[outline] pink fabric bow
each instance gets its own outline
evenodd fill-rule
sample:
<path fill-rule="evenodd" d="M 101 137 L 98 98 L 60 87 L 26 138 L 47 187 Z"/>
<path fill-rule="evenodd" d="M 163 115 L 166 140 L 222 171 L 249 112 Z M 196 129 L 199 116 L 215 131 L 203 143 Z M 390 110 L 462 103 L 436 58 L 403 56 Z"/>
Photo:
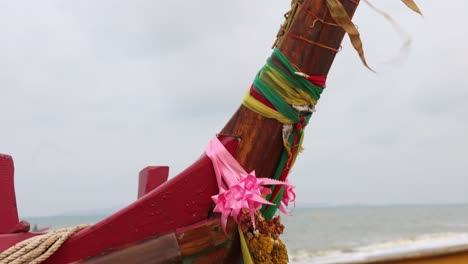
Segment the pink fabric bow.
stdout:
<path fill-rule="evenodd" d="M 290 202 L 293 202 L 295 207 L 295 203 L 296 195 L 293 189 L 296 187 L 294 186 L 289 184 L 289 182 L 287 178 L 285 181 L 285 185 L 281 202 L 279 206 L 279 210 L 283 213 L 287 215 L 291 214 L 290 213 L 287 209 L 289 205 Z"/>
<path fill-rule="evenodd" d="M 236 223 L 239 223 L 242 210 L 248 210 L 255 229 L 255 220 L 254 216 L 256 211 L 260 210 L 263 204 L 273 205 L 269 201 L 265 200 L 263 196 L 271 193 L 271 190 L 264 185 L 285 185 L 285 190 L 282 202 L 287 206 L 290 201 L 294 201 L 295 197 L 293 189 L 294 187 L 288 183 L 266 178 L 257 178 L 254 171 L 247 173 L 232 155 L 226 149 L 216 136 L 210 142 L 206 149 L 206 154 L 212 161 L 219 189 L 219 194 L 212 196 L 215 206 L 213 211 L 221 213 L 221 221 L 224 232 L 226 233 L 227 218 L 231 215 Z M 281 204 L 279 209 L 283 212 L 288 212 Z"/>

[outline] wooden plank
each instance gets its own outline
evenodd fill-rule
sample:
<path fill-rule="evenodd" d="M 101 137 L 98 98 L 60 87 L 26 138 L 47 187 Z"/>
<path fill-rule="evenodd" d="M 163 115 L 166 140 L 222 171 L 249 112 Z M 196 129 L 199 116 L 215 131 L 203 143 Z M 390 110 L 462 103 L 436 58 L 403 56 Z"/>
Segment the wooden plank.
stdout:
<path fill-rule="evenodd" d="M 236 262 L 228 260 L 228 256 L 230 255 L 231 251 L 231 245 L 222 246 L 222 245 L 212 249 L 209 251 L 198 257 L 194 258 L 191 264 L 207 264 L 236 263 L 238 262 Z"/>
<path fill-rule="evenodd" d="M 215 217 L 190 226 L 179 229 L 176 230 L 176 234 L 182 256 L 188 256 L 193 255 L 228 242 L 232 241 L 232 235 L 235 231 L 237 226 L 232 220 L 227 223 L 227 233 L 230 235 L 226 235 L 222 229 L 220 219 L 219 217 Z"/>
<path fill-rule="evenodd" d="M 181 263 L 181 258 L 176 237 L 174 233 L 171 233 L 131 246 L 100 256 L 94 257 L 84 261 L 73 262 L 76 264 L 130 264 L 128 263 L 137 264 L 146 264 Z"/>

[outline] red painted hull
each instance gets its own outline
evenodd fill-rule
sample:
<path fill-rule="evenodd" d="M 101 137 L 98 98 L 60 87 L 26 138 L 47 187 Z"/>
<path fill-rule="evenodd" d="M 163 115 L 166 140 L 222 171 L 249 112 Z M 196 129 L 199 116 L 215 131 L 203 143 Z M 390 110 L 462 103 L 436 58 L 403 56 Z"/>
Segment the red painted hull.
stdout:
<path fill-rule="evenodd" d="M 217 194 L 217 187 L 216 180 L 210 159 L 204 155 L 199 160 L 172 179 L 162 184 L 161 179 L 149 180 L 144 170 L 140 176 L 145 186 L 140 186 L 139 194 L 140 198 L 133 203 L 98 223 L 77 233 L 64 243 L 60 249 L 45 262 L 57 264 L 77 261 L 125 247 L 134 243 L 165 234 L 207 219 L 212 209 L 212 201 L 211 196 Z M 15 203 L 14 207 L 0 207 L 0 214 L 9 213 L 8 221 L 3 222 L 0 238 L 0 252 L 21 241 L 37 234 L 26 232 L 13 234 L 9 231 L 19 224 Z M 1 197 L 4 199 L 15 200 L 13 185 L 13 163 L 10 157 L 2 156 L 4 167 L 3 171 L 7 173 L 0 174 L 2 181 L 10 183 L 3 185 L 9 188 L 8 197 Z M 239 145 L 239 140 L 233 137 L 224 137 L 220 139 L 229 151 L 234 155 Z M 143 195 L 146 187 L 151 188 L 151 184 L 158 187 Z"/>

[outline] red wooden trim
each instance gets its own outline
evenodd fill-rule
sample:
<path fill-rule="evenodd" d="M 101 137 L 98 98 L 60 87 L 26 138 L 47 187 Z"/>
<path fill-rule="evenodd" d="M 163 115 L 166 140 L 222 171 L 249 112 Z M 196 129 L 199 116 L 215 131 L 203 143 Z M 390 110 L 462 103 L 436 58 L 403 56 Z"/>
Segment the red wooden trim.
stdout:
<path fill-rule="evenodd" d="M 44 233 L 37 233 L 23 232 L 25 233 L 11 234 L 0 235 L 0 252 L 2 252 L 18 243 L 31 237 L 39 235 Z"/>
<path fill-rule="evenodd" d="M 30 230 L 30 226 L 29 222 L 25 221 L 20 221 L 14 228 L 10 229 L 9 233 L 13 233 L 12 234 L 16 233 L 29 232 Z"/>
<path fill-rule="evenodd" d="M 169 173 L 169 166 L 150 166 L 145 168 L 140 172 L 139 177 L 139 182 L 138 199 L 140 198 L 154 189 L 158 187 L 167 181 Z"/>
<path fill-rule="evenodd" d="M 19 223 L 14 186 L 14 166 L 12 157 L 7 155 L 0 154 L 0 234 L 5 234 L 9 233 L 16 228 Z"/>
<path fill-rule="evenodd" d="M 217 193 L 217 185 L 212 164 L 209 158 L 203 155 L 198 161 L 177 176 L 118 212 L 104 220 L 76 234 L 64 243 L 58 252 L 51 256 L 45 263 L 54 264 L 68 263 L 102 254 L 111 250 L 120 249 L 137 241 L 144 240 L 162 234 L 171 232 L 178 228 L 187 226 L 203 220 L 207 219 L 212 207 L 212 201 L 211 196 Z M 239 144 L 239 139 L 232 137 L 222 137 L 221 141 L 231 153 L 235 153 Z"/>

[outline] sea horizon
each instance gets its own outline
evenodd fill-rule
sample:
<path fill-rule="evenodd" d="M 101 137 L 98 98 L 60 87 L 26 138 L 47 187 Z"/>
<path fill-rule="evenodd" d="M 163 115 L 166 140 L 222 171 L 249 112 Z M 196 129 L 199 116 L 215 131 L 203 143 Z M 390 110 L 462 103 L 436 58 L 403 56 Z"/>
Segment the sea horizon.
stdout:
<path fill-rule="evenodd" d="M 373 207 L 377 208 L 382 207 L 422 207 L 445 206 L 468 206 L 468 202 L 450 203 L 382 203 L 300 203 L 300 202 L 295 205 L 290 206 L 290 210 L 299 209 L 315 209 L 338 208 L 362 208 Z M 68 211 L 57 213 L 48 214 L 30 215 L 20 216 L 20 218 L 37 218 L 42 217 L 65 216 L 94 215 L 110 215 L 124 208 L 130 204 L 125 205 L 105 207 L 103 208 L 94 208 L 82 210 Z"/>

